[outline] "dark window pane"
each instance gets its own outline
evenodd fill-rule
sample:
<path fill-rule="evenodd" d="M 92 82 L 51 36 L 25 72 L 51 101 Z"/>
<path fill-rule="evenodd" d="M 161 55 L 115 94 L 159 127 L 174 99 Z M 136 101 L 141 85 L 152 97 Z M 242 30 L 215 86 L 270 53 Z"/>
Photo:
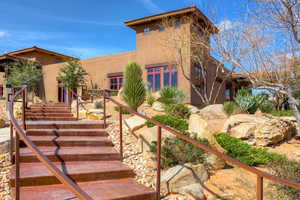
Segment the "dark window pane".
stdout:
<path fill-rule="evenodd" d="M 158 27 L 158 31 L 160 31 L 160 32 L 165 30 L 165 27 L 163 25 L 159 25 Z"/>
<path fill-rule="evenodd" d="M 160 86 L 161 80 L 160 74 L 155 74 L 155 91 L 162 89 L 161 88 L 161 84 Z"/>
<path fill-rule="evenodd" d="M 147 81 L 148 79 L 148 87 L 151 91 L 153 87 L 153 75 L 152 74 L 148 74 Z"/>
<path fill-rule="evenodd" d="M 147 68 L 147 72 L 153 72 L 153 68 L 149 68 L 148 70 Z"/>
<path fill-rule="evenodd" d="M 181 26 L 181 22 L 180 21 L 176 21 L 174 25 L 176 28 L 180 27 Z"/>
<path fill-rule="evenodd" d="M 165 72 L 164 75 L 164 87 L 169 87 L 170 85 L 169 86 L 170 81 L 169 83 L 170 79 L 170 73 L 169 72 Z"/>
<path fill-rule="evenodd" d="M 144 33 L 145 35 L 150 33 L 150 29 L 151 28 L 147 27 L 145 28 L 144 29 Z"/>
<path fill-rule="evenodd" d="M 172 87 L 177 87 L 178 81 L 178 73 L 176 72 L 172 72 Z"/>

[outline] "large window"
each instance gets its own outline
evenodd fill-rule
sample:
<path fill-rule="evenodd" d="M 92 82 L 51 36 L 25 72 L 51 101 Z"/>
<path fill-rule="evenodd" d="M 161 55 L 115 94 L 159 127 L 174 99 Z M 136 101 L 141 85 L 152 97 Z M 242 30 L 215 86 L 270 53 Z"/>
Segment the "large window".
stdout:
<path fill-rule="evenodd" d="M 109 77 L 110 85 L 110 89 L 113 90 L 118 90 L 122 87 L 123 81 L 123 76 L 111 76 L 113 77 Z"/>
<path fill-rule="evenodd" d="M 147 71 L 147 75 L 148 85 L 149 89 L 153 91 L 157 91 L 164 87 L 177 87 L 178 81 L 178 72 L 176 67 L 172 66 L 164 66 L 162 67 L 158 67 L 148 68 Z"/>

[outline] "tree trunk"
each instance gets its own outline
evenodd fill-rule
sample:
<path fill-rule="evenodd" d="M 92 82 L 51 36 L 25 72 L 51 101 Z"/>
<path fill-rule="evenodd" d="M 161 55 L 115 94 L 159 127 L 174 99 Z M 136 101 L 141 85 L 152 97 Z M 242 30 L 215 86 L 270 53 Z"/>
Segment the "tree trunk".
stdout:
<path fill-rule="evenodd" d="M 291 90 L 292 89 L 288 89 L 287 93 L 288 99 L 288 101 L 289 105 L 292 110 L 297 122 L 297 123 L 300 128 L 300 115 L 299 110 L 297 104 L 298 106 L 298 104 L 297 100 L 293 97 Z"/>

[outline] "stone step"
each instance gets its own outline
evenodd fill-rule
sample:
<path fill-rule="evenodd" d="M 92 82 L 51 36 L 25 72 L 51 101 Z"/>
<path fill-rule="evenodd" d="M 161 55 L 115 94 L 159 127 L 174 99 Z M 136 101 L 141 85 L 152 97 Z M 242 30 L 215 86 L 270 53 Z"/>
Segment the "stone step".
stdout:
<path fill-rule="evenodd" d="M 34 104 L 30 105 L 30 108 L 40 107 L 38 108 L 43 107 L 70 107 L 70 106 L 64 103 L 53 103 L 45 104 L 41 103 L 39 104 Z"/>
<path fill-rule="evenodd" d="M 34 117 L 38 118 L 39 117 L 73 117 L 73 114 L 69 113 L 71 112 L 59 113 L 34 113 L 26 112 L 26 117 Z"/>
<path fill-rule="evenodd" d="M 52 117 L 38 116 L 40 117 L 36 116 L 26 116 L 26 120 L 35 121 L 42 121 L 40 120 L 45 121 L 77 121 L 77 119 L 73 117 Z"/>
<path fill-rule="evenodd" d="M 119 160 L 120 156 L 119 152 L 117 152 L 115 148 L 111 147 L 60 147 L 48 146 L 50 147 L 42 146 L 38 146 L 39 150 L 51 161 L 53 162 L 66 161 L 98 161 Z M 23 162 L 40 162 L 32 151 L 28 148 L 21 148 L 20 151 L 20 161 Z"/>
<path fill-rule="evenodd" d="M 41 114 L 56 113 L 65 113 L 70 114 L 71 112 L 71 111 L 66 109 L 60 110 L 55 109 L 49 110 L 33 109 L 29 109 L 31 110 L 26 110 L 26 114 Z"/>
<path fill-rule="evenodd" d="M 26 121 L 27 128 L 30 129 L 103 129 L 104 127 L 103 123 L 99 121 L 56 121 L 58 122 L 50 121 Z"/>
<path fill-rule="evenodd" d="M 113 179 L 117 179 L 133 177 L 134 174 L 132 170 L 120 161 L 75 161 L 71 162 L 57 162 L 53 163 L 63 172 L 73 180 L 77 182 L 95 181 L 100 180 Z M 60 183 L 58 179 L 41 163 L 20 163 L 20 182 L 21 186 L 35 186 L 56 184 Z M 13 167 L 11 171 L 11 185 L 14 186 L 15 174 L 15 167 Z"/>
<path fill-rule="evenodd" d="M 104 129 L 100 130 L 102 129 L 28 129 L 25 133 L 29 136 L 108 136 L 108 134 Z"/>
<path fill-rule="evenodd" d="M 99 148 L 103 146 L 113 146 L 113 144 L 110 139 L 107 138 L 109 137 L 98 136 L 94 137 L 82 136 L 29 136 L 30 139 L 35 145 L 40 146 L 57 146 L 61 147 L 66 146 L 93 146 L 99 146 Z"/>
<path fill-rule="evenodd" d="M 80 188 L 88 194 L 95 200 L 155 200 L 155 191 L 151 189 L 137 183 L 134 179 L 130 178 L 124 179 L 106 180 L 100 181 L 82 182 L 78 184 Z M 77 199 L 72 192 L 70 192 L 64 185 L 59 184 L 55 185 L 42 186 L 28 187 L 21 187 L 22 200 L 60 200 L 64 199 L 73 200 Z"/>

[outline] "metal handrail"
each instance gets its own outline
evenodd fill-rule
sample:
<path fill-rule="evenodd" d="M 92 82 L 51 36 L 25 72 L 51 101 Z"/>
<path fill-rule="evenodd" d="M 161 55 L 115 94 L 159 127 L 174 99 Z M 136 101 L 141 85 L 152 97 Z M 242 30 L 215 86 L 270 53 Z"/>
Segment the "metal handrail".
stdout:
<path fill-rule="evenodd" d="M 12 128 L 14 128 L 16 133 L 16 139 L 15 143 L 16 147 L 15 159 L 16 171 L 16 178 L 15 176 L 16 184 L 15 186 L 16 190 L 16 200 L 20 199 L 20 180 L 19 174 L 20 176 L 19 146 L 19 136 L 27 146 L 35 155 L 42 164 L 46 166 L 48 170 L 52 172 L 52 173 L 57 179 L 80 199 L 85 200 L 94 200 L 68 177 L 45 156 L 33 143 L 26 135 L 25 131 L 21 127 L 16 119 L 15 120 L 13 109 L 13 104 L 16 97 L 22 93 L 23 97 L 23 108 L 26 103 L 25 97 L 27 86 L 23 86 L 22 89 L 15 93 L 11 99 L 8 104 L 8 109 L 10 117 Z M 25 109 L 23 109 L 23 115 L 23 119 L 25 118 Z M 23 125 L 25 125 L 24 122 L 26 121 L 23 121 Z"/>
<path fill-rule="evenodd" d="M 133 110 L 110 97 L 105 90 L 103 98 L 105 103 L 105 99 L 108 99 L 115 104 L 121 109 L 125 109 L 130 113 L 138 116 L 158 126 L 157 139 L 157 181 L 156 185 L 157 199 L 160 199 L 160 176 L 161 144 L 161 129 L 164 129 L 173 134 L 179 138 L 207 152 L 211 153 L 227 162 L 239 167 L 256 175 L 257 175 L 257 179 L 256 200 L 263 200 L 263 179 L 265 178 L 277 183 L 298 189 L 300 190 L 300 184 L 294 181 L 287 180 L 283 178 L 269 174 L 269 173 L 262 171 L 254 167 L 249 166 L 227 155 L 220 152 L 214 148 L 199 142 L 183 134 L 178 131 L 159 122 L 144 115 Z M 120 140 L 122 140 L 122 115 L 120 111 Z M 120 141 L 120 151 L 122 155 L 122 141 Z M 104 107 L 104 119 L 106 118 L 106 110 Z M 106 120 L 104 120 L 105 125 L 106 125 Z"/>

